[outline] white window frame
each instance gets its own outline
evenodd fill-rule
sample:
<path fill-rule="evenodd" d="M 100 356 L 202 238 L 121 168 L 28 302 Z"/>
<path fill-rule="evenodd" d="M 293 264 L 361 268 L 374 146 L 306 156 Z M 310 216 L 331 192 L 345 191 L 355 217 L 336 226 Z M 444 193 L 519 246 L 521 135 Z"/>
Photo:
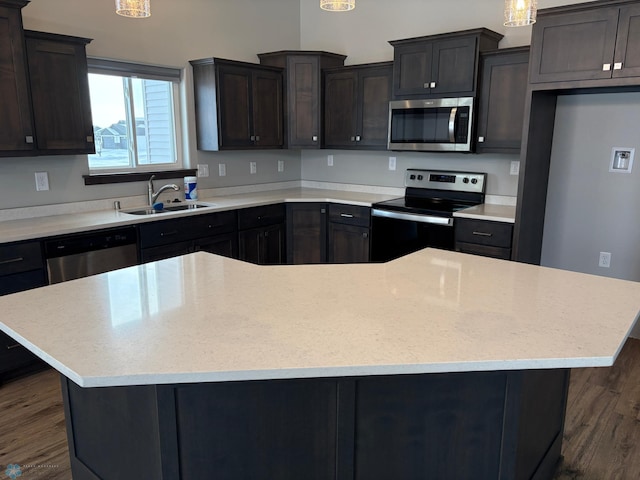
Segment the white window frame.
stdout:
<path fill-rule="evenodd" d="M 141 173 L 176 170 L 184 170 L 183 154 L 183 142 L 180 99 L 181 99 L 180 89 L 182 78 L 182 69 L 161 66 L 135 63 L 103 58 L 87 57 L 88 73 L 145 79 L 167 81 L 172 83 L 173 117 L 174 143 L 176 163 L 171 163 L 144 165 L 139 165 L 136 160 L 134 167 L 92 168 L 89 164 L 89 171 L 91 175 L 134 173 Z M 135 145 L 136 139 L 132 138 L 129 143 L 129 150 Z"/>

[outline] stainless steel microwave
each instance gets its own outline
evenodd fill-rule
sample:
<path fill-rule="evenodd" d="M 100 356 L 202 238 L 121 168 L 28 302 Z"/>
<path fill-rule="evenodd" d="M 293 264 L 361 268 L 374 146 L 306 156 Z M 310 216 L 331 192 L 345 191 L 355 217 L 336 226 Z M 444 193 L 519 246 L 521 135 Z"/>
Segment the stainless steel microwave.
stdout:
<path fill-rule="evenodd" d="M 474 98 L 470 97 L 452 98 L 390 101 L 389 107 L 388 150 L 470 152 L 472 145 L 472 133 L 474 102 Z"/>

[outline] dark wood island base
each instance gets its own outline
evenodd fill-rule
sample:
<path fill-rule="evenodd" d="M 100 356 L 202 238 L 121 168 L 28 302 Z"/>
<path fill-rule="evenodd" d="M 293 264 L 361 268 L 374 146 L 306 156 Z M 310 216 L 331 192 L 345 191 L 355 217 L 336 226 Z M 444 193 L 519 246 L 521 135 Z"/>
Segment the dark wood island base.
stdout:
<path fill-rule="evenodd" d="M 462 480 L 466 479 L 529 480 L 552 479 L 559 459 L 570 370 L 562 369 L 304 379 L 84 388 L 61 376 L 73 479 L 224 479 L 361 480 L 415 479 Z"/>

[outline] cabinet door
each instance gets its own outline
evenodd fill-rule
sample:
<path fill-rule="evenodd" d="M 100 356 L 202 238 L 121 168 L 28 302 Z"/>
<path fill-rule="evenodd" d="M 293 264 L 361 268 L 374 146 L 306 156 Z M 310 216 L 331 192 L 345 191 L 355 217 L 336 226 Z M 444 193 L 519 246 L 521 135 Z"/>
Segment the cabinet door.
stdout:
<path fill-rule="evenodd" d="M 260 147 L 282 147 L 284 141 L 283 132 L 283 121 L 282 82 L 282 74 L 270 71 L 255 71 L 252 77 L 252 103 L 253 121 L 252 132 L 250 138 L 254 141 L 254 145 Z"/>
<path fill-rule="evenodd" d="M 478 135 L 477 152 L 519 153 L 521 145 L 526 90 L 527 86 L 529 53 L 527 49 L 518 48 L 513 50 L 509 49 L 482 57 L 480 94 L 478 116 Z"/>
<path fill-rule="evenodd" d="M 331 222 L 330 221 L 328 229 L 328 263 L 365 263 L 369 261 L 370 253 L 370 233 L 369 228 L 351 225 L 347 225 Z"/>
<path fill-rule="evenodd" d="M 194 242 L 194 250 L 198 251 L 202 251 L 232 258 L 238 258 L 238 241 L 237 234 L 233 233 L 227 233 L 229 234 L 218 235 L 207 238 L 200 239 Z"/>
<path fill-rule="evenodd" d="M 327 205 L 322 203 L 287 204 L 287 262 L 291 264 L 314 264 L 326 262 L 326 219 Z"/>
<path fill-rule="evenodd" d="M 533 27 L 532 37 L 530 82 L 534 83 L 602 79 L 611 78 L 612 72 L 618 22 L 618 8 L 604 8 L 581 12 L 541 16 Z"/>
<path fill-rule="evenodd" d="M 5 156 L 20 152 L 29 152 L 35 149 L 31 110 L 31 106 L 28 88 L 26 58 L 23 39 L 21 13 L 19 8 L 0 6 L 0 72 L 0 96 L 2 100 L 0 104 L 0 155 Z"/>
<path fill-rule="evenodd" d="M 389 102 L 391 95 L 393 69 L 391 63 L 390 66 L 366 68 L 359 71 L 358 92 L 358 117 L 357 121 L 358 129 L 356 137 L 358 147 L 386 149 L 388 133 L 389 109 Z"/>
<path fill-rule="evenodd" d="M 264 228 L 263 236 L 262 257 L 260 263 L 267 265 L 279 265 L 285 263 L 285 224 L 276 224 Z"/>
<path fill-rule="evenodd" d="M 325 75 L 325 107 L 324 130 L 324 147 L 331 148 L 352 147 L 356 144 L 357 100 L 357 73 L 353 69 L 348 71 L 330 72 Z"/>
<path fill-rule="evenodd" d="M 262 252 L 263 246 L 263 228 L 255 228 L 257 229 L 244 230 L 238 232 L 238 257 L 240 260 L 256 264 L 260 264 L 263 256 Z"/>
<path fill-rule="evenodd" d="M 395 96 L 428 94 L 430 91 L 430 82 L 435 81 L 432 76 L 433 43 L 421 43 L 414 45 L 399 46 L 394 48 L 394 67 L 393 92 Z"/>
<path fill-rule="evenodd" d="M 320 146 L 321 125 L 320 120 L 321 105 L 320 100 L 321 96 L 320 87 L 320 59 L 316 54 L 307 56 L 293 56 L 288 59 L 287 70 L 288 79 L 287 90 L 288 103 L 287 107 L 288 115 L 288 148 L 311 148 Z"/>
<path fill-rule="evenodd" d="M 476 37 L 463 38 L 439 41 L 433 43 L 433 59 L 431 77 L 430 81 L 435 83 L 430 89 L 430 94 L 449 94 L 453 93 L 470 94 L 475 91 L 476 55 Z"/>
<path fill-rule="evenodd" d="M 58 153 L 75 154 L 95 152 L 90 102 L 85 45 L 86 41 L 65 40 L 69 37 L 51 36 L 45 34 L 26 32 L 26 39 L 37 146 L 42 153 Z"/>
<path fill-rule="evenodd" d="M 640 49 L 637 48 L 640 43 L 640 5 L 635 5 L 621 8 L 619 17 L 617 41 L 614 62 L 613 77 L 635 77 L 640 76 Z"/>
<path fill-rule="evenodd" d="M 188 254 L 193 252 L 193 242 L 189 241 L 185 241 L 183 242 L 179 242 L 148 248 L 144 248 L 140 250 L 140 259 L 141 263 L 153 262 L 165 259 Z"/>
<path fill-rule="evenodd" d="M 252 131 L 251 90 L 251 82 L 252 72 L 246 68 L 221 64 L 218 68 L 218 108 L 220 113 L 219 126 L 219 140 L 220 148 L 229 148 L 250 147 L 254 144 L 251 139 Z"/>

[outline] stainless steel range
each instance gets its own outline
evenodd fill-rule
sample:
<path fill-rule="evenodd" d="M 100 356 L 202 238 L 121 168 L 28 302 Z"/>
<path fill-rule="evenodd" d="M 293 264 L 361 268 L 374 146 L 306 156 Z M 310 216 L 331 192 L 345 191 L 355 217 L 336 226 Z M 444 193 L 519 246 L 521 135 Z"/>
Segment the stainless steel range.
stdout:
<path fill-rule="evenodd" d="M 387 261 L 426 247 L 434 247 L 452 250 L 454 246 L 453 212 L 483 203 L 486 183 L 486 173 L 414 169 L 408 169 L 405 175 L 405 197 L 372 204 L 372 236 L 371 255 L 372 261 Z"/>

